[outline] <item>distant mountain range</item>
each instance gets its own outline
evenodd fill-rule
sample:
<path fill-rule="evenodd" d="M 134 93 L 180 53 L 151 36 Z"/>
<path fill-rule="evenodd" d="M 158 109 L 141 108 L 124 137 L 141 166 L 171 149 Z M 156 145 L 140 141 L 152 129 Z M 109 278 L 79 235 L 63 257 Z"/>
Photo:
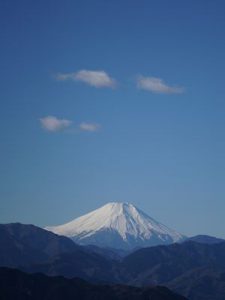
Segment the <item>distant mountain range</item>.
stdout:
<path fill-rule="evenodd" d="M 215 244 L 223 242 L 225 242 L 225 240 L 220 238 L 214 237 L 207 235 L 198 235 L 188 238 L 189 241 L 192 241 L 205 244 Z"/>
<path fill-rule="evenodd" d="M 225 242 L 223 241 L 216 243 L 202 243 L 191 241 L 176 244 L 150 247 L 137 250 L 123 258 L 115 258 L 112 249 L 108 255 L 108 250 L 90 246 L 80 246 L 76 244 L 68 238 L 60 236 L 32 225 L 24 225 L 17 223 L 13 224 L 0 225 L 0 266 L 15 268 L 28 272 L 40 272 L 50 276 L 62 275 L 68 278 L 79 277 L 96 284 L 126 284 L 138 286 L 163 285 L 184 296 L 191 300 L 225 300 Z"/>
<path fill-rule="evenodd" d="M 109 203 L 100 208 L 93 211 L 66 224 L 58 226 L 46 227 L 46 229 L 60 235 L 69 237 L 79 244 L 84 245 L 94 245 L 106 248 L 114 248 L 126 250 L 132 250 L 138 248 L 153 246 L 157 245 L 170 244 L 175 242 L 179 242 L 185 239 L 185 236 L 171 229 L 155 220 L 133 205 L 128 203 L 120 203 L 112 202 L 114 203 Z"/>

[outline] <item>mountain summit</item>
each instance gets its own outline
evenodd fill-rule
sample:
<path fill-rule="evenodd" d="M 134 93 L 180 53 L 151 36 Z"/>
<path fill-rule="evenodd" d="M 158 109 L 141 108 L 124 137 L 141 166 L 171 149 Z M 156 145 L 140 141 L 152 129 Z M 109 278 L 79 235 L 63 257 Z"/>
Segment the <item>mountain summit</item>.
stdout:
<path fill-rule="evenodd" d="M 160 223 L 155 220 L 133 205 L 128 203 L 121 203 L 113 202 L 105 205 L 66 224 L 52 227 L 47 227 L 46 229 L 60 235 L 63 235 L 69 237 L 79 244 L 86 245 L 90 244 L 105 247 L 129 250 L 136 248 L 164 244 L 168 244 L 180 241 L 185 238 L 184 236 Z"/>

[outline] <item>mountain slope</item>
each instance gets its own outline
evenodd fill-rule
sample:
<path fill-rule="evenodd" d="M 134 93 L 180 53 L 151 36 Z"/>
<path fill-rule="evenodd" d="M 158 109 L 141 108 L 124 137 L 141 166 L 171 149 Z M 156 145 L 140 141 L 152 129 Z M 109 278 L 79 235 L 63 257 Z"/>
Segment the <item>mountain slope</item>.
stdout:
<path fill-rule="evenodd" d="M 115 248 L 129 250 L 136 248 L 144 247 L 162 244 L 168 244 L 180 241 L 185 237 L 155 220 L 131 204 L 127 203 L 108 203 L 102 207 L 63 225 L 51 227 L 46 227 L 46 229 L 55 233 L 69 237 L 79 244 L 86 245 L 91 244 L 103 247 Z"/>
<path fill-rule="evenodd" d="M 166 286 L 171 289 L 185 296 L 191 300 L 225 300 L 225 242 L 214 244 L 205 244 L 188 241 L 187 242 L 165 246 L 160 246 L 141 249 L 125 257 L 122 263 L 122 268 L 125 269 L 130 278 L 127 283 L 138 286 L 149 285 L 153 284 Z"/>
<path fill-rule="evenodd" d="M 209 268 L 197 268 L 192 270 L 185 273 L 181 276 L 168 283 L 167 285 L 170 289 L 175 290 L 179 293 L 181 293 L 187 297 L 191 300 L 225 300 L 225 270 L 221 271 L 213 268 L 207 267 Z"/>
<path fill-rule="evenodd" d="M 165 246 L 159 246 L 141 249 L 125 257 L 122 263 L 124 268 L 134 279 L 134 281 L 129 283 L 141 285 L 147 285 L 157 281 L 158 284 L 162 284 L 168 282 L 190 270 L 201 268 L 212 267 L 225 270 L 225 242 L 222 243 L 209 245 L 189 241 L 184 243 Z"/>
<path fill-rule="evenodd" d="M 11 224 L 0 224 L 0 266 L 11 267 L 17 268 L 31 272 L 42 272 L 48 275 L 63 275 L 67 277 L 81 277 L 81 278 L 93 281 L 107 281 L 112 282 L 117 281 L 114 269 L 113 262 L 106 258 L 96 253 L 91 252 L 91 249 L 85 249 L 84 247 L 77 245 L 69 238 L 57 235 L 53 233 L 33 225 L 26 225 L 18 223 L 13 223 Z"/>
<path fill-rule="evenodd" d="M 17 270 L 8 269 L 4 268 L 0 268 L 0 298 L 6 300 L 40 300 L 38 299 L 47 300 L 51 299 L 58 300 L 72 300 L 76 299 L 83 300 L 105 300 L 103 299 L 112 300 L 145 300 L 149 299 L 156 300 L 185 300 L 186 298 L 178 295 L 163 287 L 139 288 L 119 285 L 113 286 L 103 286 L 94 285 L 79 279 L 68 279 L 61 277 L 50 277 L 40 274 L 27 274 Z"/>
<path fill-rule="evenodd" d="M 73 251 L 79 247 L 79 246 L 69 239 L 65 237 L 57 235 L 36 226 L 32 225 L 26 225 L 18 223 L 13 223 L 9 224 L 0 224 L 0 265 L 2 266 L 15 267 L 25 265 L 29 265 L 33 263 L 41 263 L 46 261 L 51 257 L 59 255 L 61 253 L 68 253 Z"/>

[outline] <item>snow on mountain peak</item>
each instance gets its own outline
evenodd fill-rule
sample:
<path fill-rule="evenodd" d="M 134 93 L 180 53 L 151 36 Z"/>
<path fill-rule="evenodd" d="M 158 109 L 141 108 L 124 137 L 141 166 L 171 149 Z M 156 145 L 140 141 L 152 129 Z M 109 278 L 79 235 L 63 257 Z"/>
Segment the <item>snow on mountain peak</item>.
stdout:
<path fill-rule="evenodd" d="M 93 244 L 101 246 L 116 248 L 132 248 L 137 247 L 140 245 L 163 244 L 165 243 L 176 242 L 182 239 L 182 235 L 160 223 L 153 219 L 130 203 L 110 202 L 101 207 L 66 224 L 54 227 L 47 227 L 46 229 L 60 235 L 64 235 L 70 237 L 77 242 L 81 244 Z"/>

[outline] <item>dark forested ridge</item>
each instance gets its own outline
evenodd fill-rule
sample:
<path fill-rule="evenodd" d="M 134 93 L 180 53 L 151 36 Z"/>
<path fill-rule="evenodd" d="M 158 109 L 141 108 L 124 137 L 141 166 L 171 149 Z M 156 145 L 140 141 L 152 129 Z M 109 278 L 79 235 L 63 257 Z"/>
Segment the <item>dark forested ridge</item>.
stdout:
<path fill-rule="evenodd" d="M 80 279 L 68 279 L 61 277 L 51 277 L 41 274 L 27 274 L 18 270 L 4 268 L 0 268 L 0 286 L 1 300 L 48 300 L 52 299 L 57 300 L 101 300 L 149 300 L 147 299 L 156 300 L 185 300 L 186 298 L 176 294 L 164 287 L 156 287 L 140 288 L 118 285 L 111 286 L 103 285 L 94 285 Z"/>

